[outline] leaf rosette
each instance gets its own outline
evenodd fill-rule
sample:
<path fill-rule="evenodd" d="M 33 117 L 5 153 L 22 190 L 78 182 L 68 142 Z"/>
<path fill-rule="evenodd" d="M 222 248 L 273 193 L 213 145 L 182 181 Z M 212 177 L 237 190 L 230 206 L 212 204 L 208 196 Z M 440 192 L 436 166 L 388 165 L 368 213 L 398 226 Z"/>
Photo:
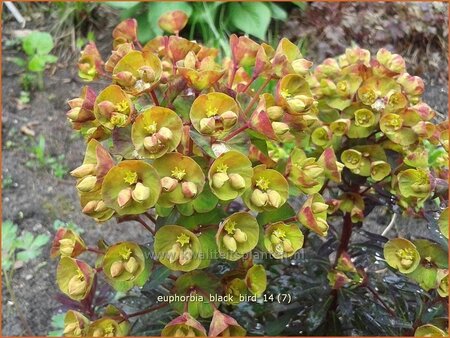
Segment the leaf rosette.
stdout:
<path fill-rule="evenodd" d="M 183 124 L 181 119 L 175 112 L 170 109 L 162 107 L 153 107 L 141 113 L 135 120 L 132 127 L 131 135 L 132 141 L 139 155 L 145 158 L 155 159 L 160 157 L 169 152 L 174 151 L 181 141 Z"/>
<path fill-rule="evenodd" d="M 226 218 L 220 225 L 216 237 L 216 241 L 220 255 L 229 260 L 236 261 L 255 248 L 258 242 L 259 234 L 259 226 L 257 220 L 250 214 L 246 212 L 238 212 Z"/>
<path fill-rule="evenodd" d="M 146 211 L 155 205 L 160 195 L 161 189 L 160 180 L 158 174 L 152 165 L 140 160 L 126 160 L 121 162 L 110 170 L 105 177 L 102 186 L 102 195 L 105 205 L 114 210 L 120 215 L 131 215 L 140 214 Z"/>
<path fill-rule="evenodd" d="M 155 253 L 161 263 L 172 270 L 179 271 L 191 271 L 197 269 L 201 262 L 202 257 L 200 257 L 201 249 L 201 245 L 199 240 L 195 234 L 188 230 L 178 225 L 165 225 L 156 232 L 154 246 Z"/>
<path fill-rule="evenodd" d="M 266 169 L 266 165 L 259 165 L 253 168 L 253 174 L 251 187 L 244 192 L 243 199 L 245 204 L 253 211 L 261 212 L 264 211 L 272 211 L 278 209 L 286 202 L 288 195 L 288 190 L 289 186 L 288 183 L 282 174 L 273 169 Z"/>
<path fill-rule="evenodd" d="M 184 204 L 193 201 L 196 197 L 202 193 L 205 182 L 205 176 L 200 166 L 191 158 L 178 153 L 168 153 L 163 156 L 155 160 L 153 164 L 158 173 L 161 178 L 160 183 L 162 187 L 162 192 L 157 204 L 164 207 L 170 207 L 176 204 Z"/>
<path fill-rule="evenodd" d="M 304 240 L 304 236 L 296 224 L 286 224 L 282 222 L 276 222 L 276 223 L 269 224 L 265 230 L 264 239 L 264 245 L 266 249 L 274 258 L 278 259 L 287 258 L 292 256 L 299 250 L 303 247 Z"/>
<path fill-rule="evenodd" d="M 208 179 L 211 190 L 219 199 L 225 201 L 232 200 L 242 195 L 246 189 L 250 187 L 253 173 L 252 164 L 248 157 L 237 151 L 231 150 L 221 155 L 214 161 L 209 170 L 208 175 Z"/>

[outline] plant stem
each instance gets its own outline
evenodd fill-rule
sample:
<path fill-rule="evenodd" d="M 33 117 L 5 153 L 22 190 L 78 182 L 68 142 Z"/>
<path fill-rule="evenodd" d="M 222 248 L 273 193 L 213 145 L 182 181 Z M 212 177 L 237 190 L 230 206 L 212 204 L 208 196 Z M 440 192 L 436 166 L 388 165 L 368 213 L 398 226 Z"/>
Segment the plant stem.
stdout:
<path fill-rule="evenodd" d="M 155 231 L 151 228 L 150 227 L 145 221 L 145 220 L 140 217 L 139 217 L 137 218 L 136 219 L 137 223 L 138 222 L 148 230 L 153 236 L 155 235 Z"/>
<path fill-rule="evenodd" d="M 249 128 L 249 124 L 247 123 L 245 123 L 245 124 L 232 132 L 223 139 L 224 142 L 228 141 L 237 135 Z"/>
<path fill-rule="evenodd" d="M 24 315 L 24 313 L 17 302 L 17 301 L 14 290 L 11 284 L 7 271 L 3 269 L 3 274 L 6 288 L 8 291 L 10 295 L 17 314 L 18 315 L 27 334 L 27 335 L 32 336 L 33 334 L 26 318 Z"/>
<path fill-rule="evenodd" d="M 157 305 L 156 305 L 146 309 L 133 313 L 126 315 L 124 319 L 123 317 L 123 320 L 127 320 L 130 318 L 146 314 L 150 313 L 164 307 L 168 305 L 168 303 L 162 303 Z"/>
<path fill-rule="evenodd" d="M 87 251 L 96 253 L 102 255 L 104 255 L 104 252 L 96 248 L 91 247 L 87 247 Z"/>
<path fill-rule="evenodd" d="M 248 84 L 246 85 L 242 91 L 244 93 L 246 92 L 256 79 L 258 77 L 252 77 Z"/>
<path fill-rule="evenodd" d="M 384 302 L 380 296 L 371 286 L 367 285 L 366 286 L 366 287 L 374 296 L 382 305 L 385 310 L 390 313 L 391 316 L 396 317 L 397 317 L 394 311 Z"/>
<path fill-rule="evenodd" d="M 254 96 L 250 102 L 247 106 L 243 114 L 242 114 L 245 118 L 251 109 L 253 105 L 257 102 L 261 93 L 264 89 L 270 82 L 273 79 L 270 77 L 268 77 L 265 81 L 258 89 Z"/>
<path fill-rule="evenodd" d="M 154 90 L 152 89 L 153 90 L 149 90 L 149 94 L 151 95 L 153 101 L 156 106 L 160 106 L 159 100 L 158 99 Z"/>
<path fill-rule="evenodd" d="M 335 260 L 334 265 L 335 266 L 337 265 L 339 257 L 345 252 L 347 251 L 352 233 L 352 226 L 353 226 L 350 213 L 345 213 L 344 216 L 343 226 L 342 229 L 340 243 L 337 251 Z"/>

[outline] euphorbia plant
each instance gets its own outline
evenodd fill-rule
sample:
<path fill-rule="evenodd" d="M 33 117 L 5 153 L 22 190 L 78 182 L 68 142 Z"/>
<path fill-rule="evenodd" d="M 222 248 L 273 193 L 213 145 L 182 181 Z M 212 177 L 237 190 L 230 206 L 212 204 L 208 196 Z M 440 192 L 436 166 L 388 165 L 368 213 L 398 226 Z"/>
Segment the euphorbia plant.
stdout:
<path fill-rule="evenodd" d="M 139 243 L 121 241 L 113 245 L 100 241 L 97 248 L 88 247 L 78 235 L 69 230 L 59 230 L 52 248 L 52 256 L 62 255 L 57 276 L 61 292 L 82 305 L 66 315 L 65 335 L 119 336 L 128 334 L 132 318 L 169 306 L 177 313 L 161 332 L 165 336 L 206 336 L 204 324 L 210 321 L 209 335 L 245 335 L 245 323 L 231 317 L 229 305 L 236 306 L 247 296 L 263 297 L 269 278 L 265 269 L 266 260 L 252 255 L 260 252 L 274 259 L 294 258 L 312 240 L 340 236 L 338 248 L 327 251 L 329 290 L 332 300 L 330 310 L 336 309 L 339 289 L 370 287 L 370 275 L 352 258 L 351 235 L 376 205 L 387 205 L 391 211 L 413 217 L 424 217 L 433 209 L 447 207 L 448 141 L 447 123 L 434 123 L 434 111 L 420 99 L 425 87 L 421 79 L 408 74 L 403 58 L 382 49 L 373 58 L 367 50 L 354 47 L 335 59 L 328 59 L 313 69 L 310 61 L 304 59 L 297 46 L 283 38 L 275 49 L 264 43 L 259 44 L 246 37 L 230 36 L 231 59 L 218 61 L 216 50 L 178 36 L 185 23 L 180 12 L 164 16 L 161 27 L 173 35 L 157 37 L 142 47 L 136 36 L 136 20 L 121 22 L 113 32 L 114 42 L 112 53 L 104 63 L 93 42 L 83 51 L 79 64 L 80 76 L 87 81 L 101 79 L 111 82 L 97 94 L 87 85 L 80 96 L 69 101 L 71 109 L 67 115 L 73 126 L 87 141 L 84 163 L 73 171 L 83 212 L 100 223 L 115 217 L 120 221 L 137 221 L 148 230 L 148 236 Z M 431 240 L 395 237 L 384 245 L 385 266 L 414 280 L 425 290 L 436 290 L 439 298 L 448 296 L 448 266 L 446 249 Z M 111 287 L 122 292 L 160 283 L 173 284 L 174 298 L 131 314 L 112 306 L 104 309 L 93 301 L 101 274 Z M 444 332 L 441 328 L 417 320 L 410 328 L 429 332 Z M 93 268 L 78 258 L 84 251 L 98 255 Z M 442 212 L 440 230 L 448 237 L 447 212 Z M 378 302 L 380 297 L 371 289 Z"/>

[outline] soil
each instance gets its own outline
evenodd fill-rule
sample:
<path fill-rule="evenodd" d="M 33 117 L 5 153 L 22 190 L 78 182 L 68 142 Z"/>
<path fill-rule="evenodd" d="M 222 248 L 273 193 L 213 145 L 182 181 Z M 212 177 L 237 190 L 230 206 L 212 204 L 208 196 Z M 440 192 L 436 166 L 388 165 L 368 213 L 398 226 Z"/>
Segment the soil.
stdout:
<path fill-rule="evenodd" d="M 83 84 L 77 78 L 75 65 L 78 55 L 74 53 L 65 53 L 65 61 L 60 61 L 57 65 L 49 67 L 45 73 L 45 91 L 33 91 L 30 104 L 24 105 L 18 102 L 21 90 L 20 78 L 21 70 L 7 59 L 10 57 L 23 56 L 17 47 L 11 47 L 9 43 L 20 28 L 10 15 L 4 10 L 2 45 L 3 54 L 2 63 L 2 95 L 3 99 L 2 116 L 3 206 L 3 219 L 13 221 L 21 231 L 29 231 L 35 234 L 48 234 L 52 238 L 55 232 L 53 226 L 54 220 L 70 221 L 82 227 L 85 231 L 83 237 L 87 243 L 93 245 L 101 238 L 112 241 L 125 240 L 134 240 L 141 241 L 146 234 L 137 224 L 129 223 L 117 224 L 114 220 L 100 225 L 81 213 L 73 179 L 67 174 L 61 179 L 55 178 L 50 168 L 27 167 L 26 163 L 34 158 L 30 149 L 37 141 L 40 134 L 46 139 L 46 155 L 55 157 L 64 154 L 63 164 L 71 170 L 81 164 L 85 147 L 84 141 L 73 133 L 66 119 L 67 100 L 78 95 Z M 3 310 L 2 327 L 4 336 L 14 336 L 27 334 L 17 314 L 17 305 L 26 317 L 34 335 L 46 335 L 51 328 L 51 317 L 61 309 L 55 298 L 57 290 L 55 283 L 56 262 L 49 260 L 49 243 L 40 257 L 15 271 L 13 284 L 18 304 L 13 304 L 10 296 L 4 286 L 2 292 Z M 428 87 L 426 98 L 429 104 L 441 113 L 447 116 L 447 76 L 440 76 L 448 73 L 446 59 L 447 49 L 441 51 L 440 67 L 425 69 L 420 75 L 425 75 Z M 281 33 L 289 38 L 303 35 L 305 25 L 304 12 L 294 12 Z M 111 28 L 117 21 L 113 15 L 95 34 L 97 45 L 106 58 L 111 41 L 110 36 Z M 35 15 L 30 17 L 26 29 L 49 30 L 44 16 Z M 307 58 L 318 60 L 330 56 L 311 44 Z M 390 221 L 387 215 L 372 221 L 378 233 Z M 320 36 L 321 28 L 308 26 L 307 34 Z M 24 135 L 21 131 L 22 126 L 28 126 L 34 131 L 35 136 Z M 342 52 L 351 41 L 343 41 L 338 52 Z M 325 45 L 335 45 L 324 37 L 320 42 Z M 363 47 L 367 47 L 366 42 L 362 39 L 356 42 Z M 400 226 L 405 226 L 405 220 L 399 220 Z M 375 49 L 379 46 L 370 44 L 371 48 Z M 411 21 L 405 25 L 415 25 Z"/>

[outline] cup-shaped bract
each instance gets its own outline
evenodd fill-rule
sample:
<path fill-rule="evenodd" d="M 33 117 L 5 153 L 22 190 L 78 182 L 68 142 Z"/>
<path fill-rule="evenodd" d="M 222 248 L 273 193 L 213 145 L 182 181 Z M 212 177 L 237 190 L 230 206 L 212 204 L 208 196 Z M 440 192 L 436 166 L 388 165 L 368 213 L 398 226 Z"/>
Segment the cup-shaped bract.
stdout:
<path fill-rule="evenodd" d="M 156 232 L 154 246 L 155 253 L 161 263 L 172 270 L 179 271 L 191 271 L 197 269 L 201 262 L 200 251 L 201 253 L 201 245 L 197 236 L 189 230 L 177 225 L 165 225 Z"/>
<path fill-rule="evenodd" d="M 60 261 L 57 268 L 57 274 L 56 278 L 60 290 L 70 298 L 77 301 L 80 301 L 86 298 L 90 293 L 95 277 L 95 271 L 85 262 L 67 256 L 63 256 Z"/>
<path fill-rule="evenodd" d="M 407 169 L 397 174 L 398 188 L 401 197 L 406 198 L 411 198 L 419 200 L 417 201 L 422 201 L 428 198 L 431 194 L 433 190 L 433 180 L 431 174 L 425 170 L 421 169 Z"/>
<path fill-rule="evenodd" d="M 144 111 L 136 118 L 132 126 L 131 137 L 136 150 L 141 157 L 153 159 L 158 158 L 169 152 L 175 150 L 181 140 L 183 124 L 181 119 L 173 110 L 163 107 L 155 106 Z"/>
<path fill-rule="evenodd" d="M 225 293 L 228 297 L 227 302 L 229 304 L 235 305 L 240 303 L 241 301 L 241 297 L 242 297 L 246 296 L 249 292 L 246 284 L 244 280 L 240 278 L 234 278 L 226 284 L 225 289 Z"/>
<path fill-rule="evenodd" d="M 323 152 L 317 161 L 317 164 L 324 169 L 323 175 L 327 178 L 337 183 L 341 183 L 341 173 L 343 168 L 343 164 L 337 161 L 336 155 L 334 150 L 331 146 L 323 150 Z"/>
<path fill-rule="evenodd" d="M 52 258 L 63 256 L 76 257 L 86 250 L 87 248 L 86 244 L 80 236 L 72 230 L 64 228 L 59 228 L 54 238 L 51 249 L 50 254 Z"/>
<path fill-rule="evenodd" d="M 133 242 L 120 242 L 108 247 L 103 257 L 101 265 L 107 281 L 115 290 L 123 292 L 127 291 L 134 286 L 143 286 L 149 277 L 151 272 L 152 262 L 148 257 L 148 253 L 146 249 Z"/>
<path fill-rule="evenodd" d="M 197 296 L 190 298 L 187 302 L 179 301 L 175 301 L 170 304 L 172 308 L 180 314 L 186 311 L 195 318 L 201 317 L 202 318 L 209 318 L 213 316 L 214 308 L 219 306 L 219 302 L 210 302 L 209 295 L 216 295 L 220 289 L 220 281 L 215 275 L 199 270 L 188 272 L 177 278 L 175 285 L 175 294 Z"/>
<path fill-rule="evenodd" d="M 105 205 L 114 210 L 120 215 L 131 215 L 143 213 L 156 204 L 160 195 L 161 190 L 160 179 L 157 172 L 152 165 L 140 160 L 126 160 L 121 162 L 110 170 L 105 177 L 102 186 L 102 195 Z"/>
<path fill-rule="evenodd" d="M 259 48 L 259 44 L 258 44 L 246 36 L 238 36 L 233 33 L 230 37 L 230 45 L 233 65 L 237 66 L 246 67 L 255 65 L 256 55 Z"/>
<path fill-rule="evenodd" d="M 187 82 L 190 87 L 199 92 L 203 90 L 211 87 L 224 75 L 225 69 L 221 68 L 221 66 L 216 63 L 213 56 L 208 56 L 198 61 L 197 55 L 191 51 L 186 55 L 185 59 L 177 62 L 177 71 Z"/>
<path fill-rule="evenodd" d="M 114 29 L 112 33 L 113 40 L 113 48 L 116 49 L 122 45 L 126 43 L 133 43 L 137 41 L 137 27 L 138 23 L 137 23 L 136 19 L 126 19 L 118 24 Z"/>
<path fill-rule="evenodd" d="M 123 43 L 118 46 L 116 50 L 113 50 L 110 56 L 106 62 L 104 67 L 106 72 L 111 73 L 113 72 L 114 68 L 119 61 L 127 54 L 131 51 L 134 50 L 133 45 L 132 43 Z"/>
<path fill-rule="evenodd" d="M 304 193 L 311 194 L 319 192 L 322 188 L 326 178 L 324 174 L 325 168 L 322 163 L 320 163 L 313 157 L 307 157 L 304 151 L 299 148 L 294 148 L 290 155 L 289 166 L 289 180 Z"/>
<path fill-rule="evenodd" d="M 295 223 L 290 224 L 286 224 L 282 222 L 277 222 L 268 225 L 265 230 L 264 239 L 264 245 L 266 249 L 274 258 L 279 259 L 291 257 L 299 250 L 303 247 L 304 239 L 304 235 Z"/>
<path fill-rule="evenodd" d="M 90 324 L 87 332 L 87 336 L 96 337 L 122 337 L 127 335 L 129 330 L 129 325 L 127 321 L 123 321 L 119 323 L 119 322 L 112 318 L 107 317 L 103 317 L 94 321 Z"/>
<path fill-rule="evenodd" d="M 417 328 L 414 333 L 415 338 L 416 337 L 441 337 L 439 336 L 445 337 L 449 335 L 443 330 L 434 325 L 430 324 L 425 324 L 418 327 Z"/>
<path fill-rule="evenodd" d="M 448 297 L 449 293 L 449 270 L 447 269 L 438 269 L 437 274 L 437 279 L 439 283 L 437 290 L 438 294 L 442 297 Z"/>
<path fill-rule="evenodd" d="M 216 241 L 220 255 L 229 260 L 236 261 L 255 248 L 258 242 L 259 232 L 259 226 L 257 220 L 250 213 L 244 212 L 237 212 L 226 218 L 220 225 L 216 237 Z"/>
<path fill-rule="evenodd" d="M 219 138 L 225 136 L 237 124 L 239 116 L 239 109 L 235 100 L 226 94 L 218 92 L 212 92 L 207 94 L 203 94 L 196 98 L 193 103 L 190 110 L 190 117 L 193 127 L 199 132 L 204 135 L 217 137 Z"/>
<path fill-rule="evenodd" d="M 309 113 L 315 102 L 308 84 L 304 77 L 294 74 L 290 74 L 283 77 L 278 83 L 276 91 L 276 103 L 280 106 L 287 109 L 287 112 L 293 115 L 303 115 Z"/>
<path fill-rule="evenodd" d="M 95 120 L 95 116 L 93 112 L 96 95 L 95 91 L 88 86 L 84 86 L 79 97 L 69 100 L 68 103 L 70 109 L 66 114 L 68 119 L 71 123 L 73 129 L 80 130 L 84 126 L 88 125 L 90 121 Z"/>
<path fill-rule="evenodd" d="M 118 61 L 113 70 L 113 79 L 115 83 L 122 87 L 125 92 L 132 95 L 138 95 L 145 91 L 150 90 L 158 83 L 161 78 L 162 72 L 162 67 L 160 59 L 153 53 L 146 51 L 137 51 L 133 50 L 129 52 Z"/>
<path fill-rule="evenodd" d="M 245 282 L 249 291 L 254 295 L 260 297 L 267 288 L 267 275 L 264 266 L 259 264 L 254 264 L 247 272 L 245 278 Z"/>
<path fill-rule="evenodd" d="M 79 337 L 86 336 L 88 327 L 90 323 L 89 319 L 85 317 L 81 312 L 70 310 L 66 312 L 64 318 L 64 322 L 63 335 L 67 337 Z"/>
<path fill-rule="evenodd" d="M 161 336 L 190 337 L 205 336 L 207 335 L 206 330 L 196 319 L 192 317 L 189 313 L 186 312 L 181 315 L 170 322 L 165 326 L 161 333 Z"/>
<path fill-rule="evenodd" d="M 215 310 L 210 326 L 208 336 L 214 337 L 225 336 L 245 336 L 246 330 L 233 318 L 220 312 L 219 310 Z"/>
<path fill-rule="evenodd" d="M 168 153 L 161 157 L 155 160 L 153 164 L 161 179 L 162 192 L 157 204 L 164 207 L 170 207 L 176 204 L 185 204 L 195 199 L 203 190 L 205 182 L 205 176 L 200 166 L 190 157 L 175 152 L 173 153 Z"/>
<path fill-rule="evenodd" d="M 388 264 L 392 267 L 396 269 L 403 273 L 410 273 L 414 271 L 418 266 L 420 262 L 421 257 L 414 244 L 408 240 L 403 238 L 396 238 L 388 241 L 384 246 L 384 256 Z"/>
<path fill-rule="evenodd" d="M 103 72 L 103 61 L 99 52 L 94 42 L 89 42 L 85 47 L 81 53 L 81 55 L 78 61 L 78 69 L 79 69 L 78 73 L 79 77 L 85 81 L 91 82 L 99 77 Z"/>
<path fill-rule="evenodd" d="M 265 165 L 257 165 L 253 170 L 252 182 L 250 188 L 246 190 L 243 196 L 244 203 L 253 211 L 261 212 L 266 211 L 272 211 L 278 209 L 287 201 L 289 185 L 287 181 L 283 175 L 274 169 L 267 169 Z"/>
<path fill-rule="evenodd" d="M 214 161 L 209 170 L 208 175 L 208 179 L 211 190 L 220 200 L 226 201 L 235 199 L 243 194 L 246 189 L 250 187 L 253 172 L 252 168 L 252 164 L 248 157 L 237 151 L 231 150 L 221 155 Z"/>
<path fill-rule="evenodd" d="M 117 85 L 110 85 L 102 90 L 96 98 L 94 106 L 94 113 L 97 120 L 105 127 L 109 129 L 113 129 L 116 127 L 124 127 L 129 124 L 134 113 L 134 106 L 128 95 Z"/>
<path fill-rule="evenodd" d="M 171 34 L 178 34 L 186 25 L 188 21 L 189 17 L 184 11 L 180 10 L 170 11 L 162 14 L 158 20 L 158 24 L 161 29 Z"/>
<path fill-rule="evenodd" d="M 328 232 L 329 226 L 327 222 L 327 211 L 329 207 L 322 196 L 322 195 L 316 193 L 309 196 L 301 208 L 298 213 L 298 219 L 302 225 L 313 231 L 321 236 L 327 236 Z"/>

